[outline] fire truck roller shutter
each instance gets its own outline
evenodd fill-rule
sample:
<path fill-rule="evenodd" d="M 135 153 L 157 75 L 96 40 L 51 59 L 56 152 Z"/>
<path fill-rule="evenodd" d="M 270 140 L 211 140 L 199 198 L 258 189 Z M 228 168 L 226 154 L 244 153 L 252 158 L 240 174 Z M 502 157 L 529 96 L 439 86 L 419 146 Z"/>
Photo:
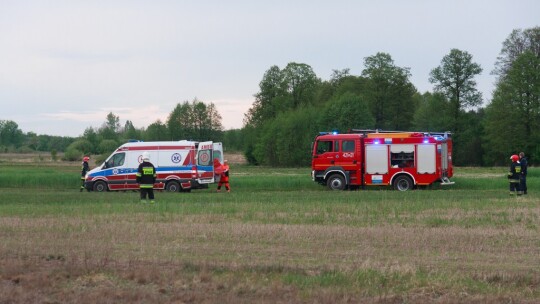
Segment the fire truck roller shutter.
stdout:
<path fill-rule="evenodd" d="M 418 156 L 417 161 L 418 163 L 417 172 L 421 174 L 424 173 L 432 174 L 436 172 L 436 148 L 434 144 L 418 144 L 417 149 Z"/>
<path fill-rule="evenodd" d="M 384 174 L 388 173 L 388 151 L 387 145 L 366 145 L 365 149 L 366 157 L 366 173 L 371 174 Z"/>
<path fill-rule="evenodd" d="M 391 148 L 391 153 L 413 153 L 414 151 L 414 145 L 404 144 L 392 144 L 390 150 Z"/>

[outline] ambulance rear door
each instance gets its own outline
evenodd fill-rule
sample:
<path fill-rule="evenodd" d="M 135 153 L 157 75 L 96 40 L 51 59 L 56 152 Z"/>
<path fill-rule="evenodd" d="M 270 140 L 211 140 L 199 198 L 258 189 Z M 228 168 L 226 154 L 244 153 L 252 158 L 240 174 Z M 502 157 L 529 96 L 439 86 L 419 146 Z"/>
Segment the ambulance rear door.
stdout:
<path fill-rule="evenodd" d="M 197 180 L 199 184 L 206 184 L 213 183 L 215 179 L 214 180 L 213 151 L 213 142 L 209 141 L 207 142 L 203 142 L 199 143 L 197 150 Z"/>

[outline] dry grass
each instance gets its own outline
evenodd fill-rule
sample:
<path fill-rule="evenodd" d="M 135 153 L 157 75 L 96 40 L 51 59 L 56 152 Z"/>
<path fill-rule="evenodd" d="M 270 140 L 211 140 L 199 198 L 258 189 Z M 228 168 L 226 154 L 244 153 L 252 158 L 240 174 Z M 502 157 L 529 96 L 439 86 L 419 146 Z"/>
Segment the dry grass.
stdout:
<path fill-rule="evenodd" d="M 403 227 L 399 225 L 385 225 L 373 227 L 261 224 L 221 221 L 218 215 L 170 215 L 164 218 L 157 214 L 141 214 L 135 215 L 108 215 L 91 217 L 48 217 L 36 218 L 0 217 L 0 239 L 0 293 L 10 302 L 155 302 L 190 303 L 211 302 L 232 303 L 245 302 L 274 303 L 319 301 L 323 303 L 344 302 L 372 302 L 389 303 L 437 301 L 443 303 L 462 302 L 508 302 L 513 291 L 520 302 L 526 302 L 534 291 L 517 291 L 521 279 L 525 288 L 540 288 L 538 269 L 531 271 L 531 266 L 540 264 L 540 249 L 537 231 L 514 225 L 510 229 L 443 227 Z M 275 273 L 296 273 L 308 277 L 317 276 L 326 271 L 336 271 L 348 275 L 364 271 L 375 271 L 385 276 L 413 277 L 420 270 L 435 278 L 460 273 L 456 280 L 467 279 L 500 285 L 504 296 L 460 294 L 448 289 L 452 284 L 437 282 L 412 288 L 409 292 L 371 295 L 361 288 L 319 288 L 306 293 L 298 286 L 286 284 Z M 459 210 L 453 210 L 453 216 L 459 216 Z"/>
<path fill-rule="evenodd" d="M 157 206 L 133 204 L 136 193 L 78 193 L 77 188 L 62 191 L 27 188 L 0 189 L 5 200 L 0 202 L 0 304 L 7 303 L 539 303 L 540 299 L 540 242 L 538 236 L 540 213 L 535 179 L 531 179 L 532 194 L 526 197 L 508 197 L 506 188 L 490 185 L 498 180 L 497 170 L 470 169 L 461 176 L 463 183 L 475 186 L 470 188 L 402 193 L 380 190 L 333 193 L 311 185 L 308 170 L 261 168 L 236 166 L 233 191 L 230 195 L 211 191 L 176 194 L 159 192 Z M 59 175 L 77 173 L 78 164 L 69 164 L 47 169 Z M 306 181 L 298 191 L 275 182 L 285 177 L 288 184 L 305 177 Z"/>

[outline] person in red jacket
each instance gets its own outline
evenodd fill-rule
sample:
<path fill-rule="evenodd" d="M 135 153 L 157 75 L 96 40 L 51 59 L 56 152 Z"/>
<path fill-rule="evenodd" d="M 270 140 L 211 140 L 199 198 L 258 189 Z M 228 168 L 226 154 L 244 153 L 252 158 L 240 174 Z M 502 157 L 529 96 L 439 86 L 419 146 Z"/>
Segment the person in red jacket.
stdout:
<path fill-rule="evenodd" d="M 228 192 L 230 192 L 229 177 L 229 169 L 228 162 L 229 161 L 225 160 L 223 165 L 221 165 L 217 171 L 220 172 L 220 178 L 217 189 L 217 192 L 220 192 L 221 190 L 222 185 L 224 184 L 227 191 Z"/>

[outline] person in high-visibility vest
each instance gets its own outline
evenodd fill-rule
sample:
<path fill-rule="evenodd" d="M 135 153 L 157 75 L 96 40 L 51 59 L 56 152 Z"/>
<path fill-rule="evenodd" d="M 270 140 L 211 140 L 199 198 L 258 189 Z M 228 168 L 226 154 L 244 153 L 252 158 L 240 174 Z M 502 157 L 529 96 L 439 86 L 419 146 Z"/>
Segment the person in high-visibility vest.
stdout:
<path fill-rule="evenodd" d="M 519 156 L 517 155 L 512 155 L 510 158 L 512 161 L 509 172 L 508 173 L 508 177 L 510 185 L 510 195 L 514 195 L 515 194 L 520 195 L 522 194 L 522 190 L 520 188 L 521 169 L 521 165 L 519 161 Z"/>
<path fill-rule="evenodd" d="M 217 192 L 220 192 L 221 190 L 222 185 L 224 184 L 227 191 L 228 192 L 230 192 L 229 177 L 229 169 L 228 162 L 226 159 L 219 169 L 221 173 L 220 174 L 220 179 L 218 183 Z"/>
<path fill-rule="evenodd" d="M 148 152 L 144 152 L 142 156 L 143 162 L 139 165 L 138 170 L 136 174 L 136 179 L 139 184 L 140 192 L 140 198 L 142 201 L 146 200 L 147 194 L 151 204 L 155 203 L 154 198 L 154 193 L 153 189 L 155 181 L 157 176 L 156 171 L 154 165 L 150 162 L 150 158 Z"/>
<path fill-rule="evenodd" d="M 89 170 L 89 166 L 88 162 L 90 158 L 88 156 L 84 156 L 83 159 L 81 171 L 81 182 L 80 192 L 84 192 L 83 191 L 85 188 L 85 178 L 86 174 Z M 89 191 L 88 188 L 87 190 Z"/>

